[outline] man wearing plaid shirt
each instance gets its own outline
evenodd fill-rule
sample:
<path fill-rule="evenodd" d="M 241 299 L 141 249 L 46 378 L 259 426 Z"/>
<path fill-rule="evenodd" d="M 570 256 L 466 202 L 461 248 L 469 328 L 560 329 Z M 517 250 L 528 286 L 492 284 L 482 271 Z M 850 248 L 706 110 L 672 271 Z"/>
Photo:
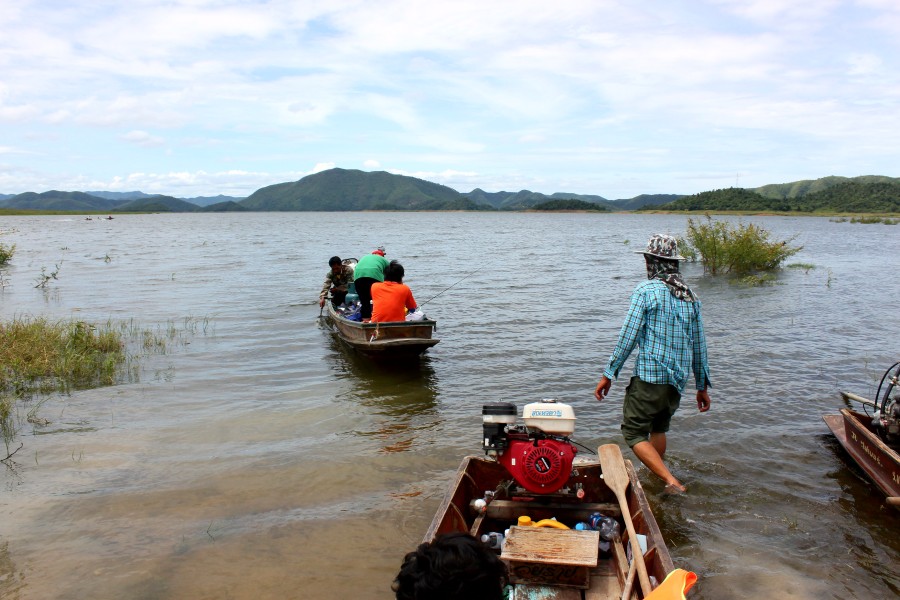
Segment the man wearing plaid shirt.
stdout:
<path fill-rule="evenodd" d="M 684 260 L 677 252 L 677 241 L 670 236 L 658 234 L 651 237 L 644 253 L 647 266 L 648 280 L 638 285 L 632 294 L 629 308 L 615 348 L 595 390 L 595 396 L 599 402 L 604 399 L 623 365 L 636 346 L 638 351 L 633 374 L 624 397 L 622 431 L 626 442 L 642 462 L 666 483 L 666 492 L 683 493 L 686 489 L 665 465 L 666 437 L 671 418 L 679 406 L 681 395 L 688 381 L 690 371 L 694 372 L 697 405 L 700 412 L 709 411 L 710 401 L 707 389 L 711 387 L 700 301 L 685 283 L 678 269 L 678 261 Z"/>

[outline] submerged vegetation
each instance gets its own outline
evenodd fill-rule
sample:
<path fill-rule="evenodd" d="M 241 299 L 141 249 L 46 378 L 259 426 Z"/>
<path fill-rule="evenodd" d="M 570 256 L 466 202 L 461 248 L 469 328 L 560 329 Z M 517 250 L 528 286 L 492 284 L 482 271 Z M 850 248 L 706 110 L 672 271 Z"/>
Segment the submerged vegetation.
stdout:
<path fill-rule="evenodd" d="M 18 449 L 10 449 L 23 422 L 46 424 L 46 420 L 36 417 L 37 410 L 49 394 L 111 385 L 125 381 L 134 381 L 138 379 L 139 360 L 142 356 L 165 353 L 169 343 L 178 340 L 183 333 L 196 333 L 201 327 L 205 334 L 210 321 L 185 318 L 181 331 L 171 321 L 165 329 L 150 330 L 139 327 L 133 320 L 119 323 L 108 322 L 99 326 L 82 321 L 51 321 L 42 317 L 32 318 L 17 318 L 0 324 L 0 432 L 7 451 L 1 460 L 8 460 Z M 31 402 L 42 395 L 42 400 Z"/>
<path fill-rule="evenodd" d="M 900 224 L 900 219 L 878 216 L 860 216 L 858 217 L 853 217 L 849 218 L 845 217 L 830 219 L 833 222 L 848 222 L 856 224 L 876 224 L 895 225 Z"/>
<path fill-rule="evenodd" d="M 746 282 L 769 282 L 770 278 L 759 277 L 759 274 L 779 269 L 785 260 L 802 250 L 802 246 L 790 246 L 792 238 L 782 241 L 770 240 L 770 233 L 757 225 L 740 223 L 736 225 L 723 221 L 718 221 L 707 215 L 704 221 L 689 218 L 683 253 L 688 259 L 701 261 L 705 272 L 715 276 L 720 274 L 740 276 Z"/>
<path fill-rule="evenodd" d="M 0 242 L 0 267 L 4 266 L 9 263 L 15 253 L 16 248 L 15 244 L 9 245 Z M 0 231 L 0 235 L 9 232 Z"/>

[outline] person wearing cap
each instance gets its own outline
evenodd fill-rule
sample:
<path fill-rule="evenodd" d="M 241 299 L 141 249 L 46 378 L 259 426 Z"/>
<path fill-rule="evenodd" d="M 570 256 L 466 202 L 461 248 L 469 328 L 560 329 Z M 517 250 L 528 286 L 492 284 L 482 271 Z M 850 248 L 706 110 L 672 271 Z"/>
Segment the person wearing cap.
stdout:
<path fill-rule="evenodd" d="M 343 302 L 348 291 L 348 285 L 353 281 L 354 275 L 354 268 L 350 265 L 344 265 L 340 257 L 334 255 L 329 261 L 330 270 L 326 274 L 324 283 L 319 298 L 319 307 L 324 307 L 327 296 L 330 291 L 333 305 L 337 307 Z"/>
<path fill-rule="evenodd" d="M 626 442 L 643 464 L 663 480 L 669 493 L 685 492 L 685 488 L 664 463 L 667 441 L 666 436 L 672 416 L 679 406 L 681 395 L 687 384 L 690 372 L 694 373 L 697 406 L 700 412 L 709 411 L 711 401 L 707 389 L 711 387 L 700 300 L 685 283 L 679 270 L 679 262 L 686 259 L 678 255 L 676 239 L 670 236 L 657 234 L 649 239 L 647 249 L 639 252 L 645 256 L 648 280 L 641 283 L 634 289 L 627 314 L 616 344 L 594 393 L 598 401 L 603 401 L 631 352 L 638 347 L 633 374 L 625 392 L 621 430 Z"/>
<path fill-rule="evenodd" d="M 355 268 L 354 274 L 355 288 L 361 303 L 361 319 L 365 322 L 371 320 L 372 312 L 371 297 L 371 289 L 373 284 L 384 281 L 384 272 L 388 264 L 384 247 L 380 246 L 370 254 L 363 256 L 358 262 Z"/>

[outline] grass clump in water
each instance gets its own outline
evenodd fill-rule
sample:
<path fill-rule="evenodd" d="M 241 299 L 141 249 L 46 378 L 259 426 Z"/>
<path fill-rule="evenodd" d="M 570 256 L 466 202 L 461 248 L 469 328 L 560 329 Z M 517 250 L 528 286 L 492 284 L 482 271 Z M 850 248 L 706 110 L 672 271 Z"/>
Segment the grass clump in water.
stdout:
<path fill-rule="evenodd" d="M 762 272 L 767 272 L 779 269 L 785 260 L 802 250 L 802 246 L 793 246 L 789 245 L 793 238 L 782 241 L 773 241 L 768 231 L 756 225 L 740 223 L 736 225 L 723 221 L 716 221 L 706 214 L 706 221 L 697 221 L 689 217 L 686 244 L 682 253 L 689 259 L 700 260 L 706 273 L 713 275 L 726 274 L 744 277 Z"/>
<path fill-rule="evenodd" d="M 122 335 L 109 326 L 100 328 L 82 321 L 52 322 L 44 318 L 30 319 L 15 319 L 10 322 L 0 324 L 0 393 L 12 393 L 16 395 L 25 395 L 105 385 L 110 385 L 115 382 L 118 367 L 126 358 Z"/>
<path fill-rule="evenodd" d="M 16 410 L 16 400 L 31 398 L 34 394 L 46 394 L 54 391 L 67 392 L 71 389 L 110 385 L 115 383 L 119 366 L 127 360 L 121 333 L 108 326 L 100 329 L 83 321 L 53 322 L 43 318 L 30 319 L 17 319 L 0 324 L 0 434 L 6 447 L 5 461 L 18 450 L 9 451 L 18 430 Z"/>

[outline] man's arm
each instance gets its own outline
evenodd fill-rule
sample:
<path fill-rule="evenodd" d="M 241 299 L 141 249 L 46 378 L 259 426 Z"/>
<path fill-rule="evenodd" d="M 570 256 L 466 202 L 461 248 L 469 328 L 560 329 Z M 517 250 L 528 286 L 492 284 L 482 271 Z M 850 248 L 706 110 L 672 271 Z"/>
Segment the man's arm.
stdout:
<path fill-rule="evenodd" d="M 692 366 L 695 376 L 696 390 L 705 390 L 711 386 L 709 375 L 708 356 L 700 304 L 697 300 L 695 315 L 692 324 L 693 350 Z"/>
<path fill-rule="evenodd" d="M 617 343 L 611 355 L 603 374 L 607 379 L 616 379 L 623 365 L 637 344 L 640 333 L 644 326 L 645 322 L 646 299 L 641 290 L 635 290 L 631 298 L 631 302 L 618 337 Z"/>

